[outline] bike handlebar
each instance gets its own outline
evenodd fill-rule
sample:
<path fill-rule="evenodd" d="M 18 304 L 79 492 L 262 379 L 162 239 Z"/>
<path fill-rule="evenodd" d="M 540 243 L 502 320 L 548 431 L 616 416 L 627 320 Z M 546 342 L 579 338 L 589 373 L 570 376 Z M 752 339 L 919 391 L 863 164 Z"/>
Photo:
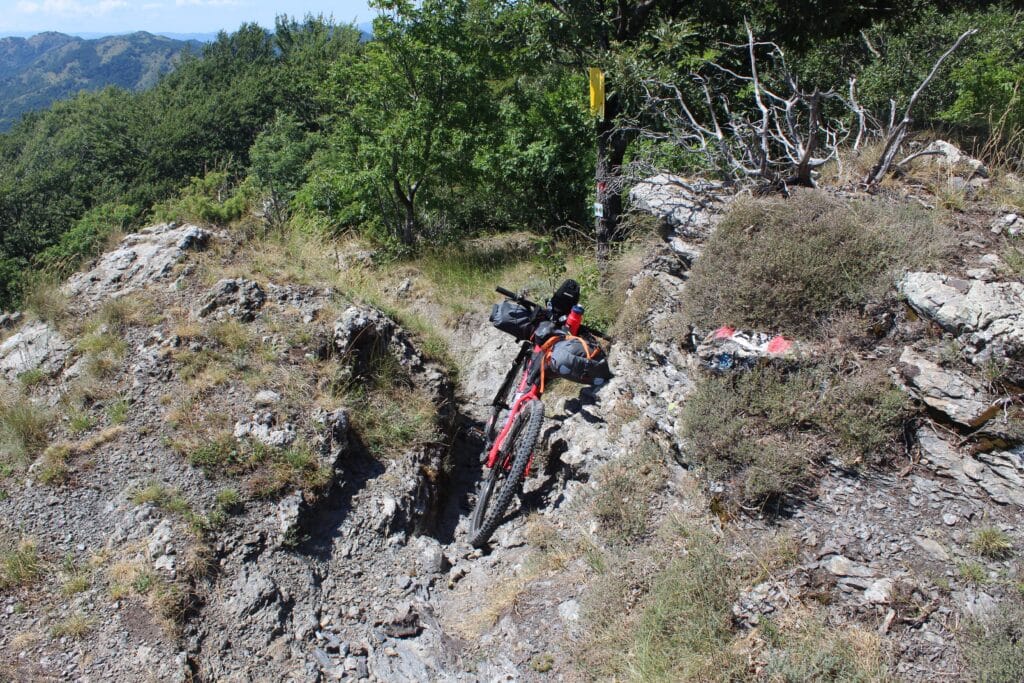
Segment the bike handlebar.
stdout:
<path fill-rule="evenodd" d="M 502 287 L 499 286 L 495 288 L 497 292 L 525 306 L 532 308 L 541 308 L 539 305 L 522 296 Z"/>
<path fill-rule="evenodd" d="M 542 307 L 521 295 L 500 286 L 497 286 L 496 292 L 523 305 L 533 309 L 540 309 Z M 584 332 L 598 338 L 610 343 L 614 342 L 612 338 L 592 328 L 585 326 L 581 326 L 579 331 Z"/>

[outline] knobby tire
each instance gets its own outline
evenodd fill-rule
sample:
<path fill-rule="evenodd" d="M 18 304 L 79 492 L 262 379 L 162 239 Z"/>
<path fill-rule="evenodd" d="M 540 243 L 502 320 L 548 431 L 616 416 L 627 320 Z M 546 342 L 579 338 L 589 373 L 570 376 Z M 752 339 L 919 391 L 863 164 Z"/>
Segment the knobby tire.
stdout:
<path fill-rule="evenodd" d="M 513 429 L 507 438 L 515 439 L 510 445 L 512 452 L 511 468 L 506 472 L 500 463 L 496 463 L 481 486 L 472 520 L 470 544 L 474 547 L 482 547 L 490 538 L 501 522 L 505 511 L 518 490 L 535 445 L 539 437 L 543 421 L 544 411 L 543 403 L 539 400 L 530 400 L 522 409 L 516 420 L 525 420 L 525 424 Z M 496 499 L 491 504 L 491 499 L 498 482 L 504 479 Z"/>

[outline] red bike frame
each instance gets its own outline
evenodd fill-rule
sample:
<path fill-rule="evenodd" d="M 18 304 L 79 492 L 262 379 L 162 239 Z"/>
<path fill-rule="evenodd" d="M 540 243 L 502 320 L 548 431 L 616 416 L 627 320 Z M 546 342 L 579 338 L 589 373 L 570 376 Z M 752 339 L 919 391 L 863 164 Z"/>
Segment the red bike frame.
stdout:
<path fill-rule="evenodd" d="M 520 395 L 512 405 L 504 426 L 492 445 L 486 461 L 486 467 L 491 468 L 497 465 L 498 455 L 505 440 L 523 406 L 527 401 L 540 398 L 539 388 L 536 384 L 530 387 L 528 391 L 525 391 L 532 366 L 532 361 L 527 365 L 517 391 Z M 535 345 L 533 359 L 539 358 L 541 347 Z M 532 455 L 527 465 L 526 472 L 528 476 L 532 463 Z"/>

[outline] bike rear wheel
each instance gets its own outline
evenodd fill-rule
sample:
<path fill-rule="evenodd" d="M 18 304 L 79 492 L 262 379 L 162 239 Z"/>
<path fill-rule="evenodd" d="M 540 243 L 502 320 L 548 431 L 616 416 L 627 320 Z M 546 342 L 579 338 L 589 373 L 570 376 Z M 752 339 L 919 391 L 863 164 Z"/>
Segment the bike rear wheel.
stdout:
<path fill-rule="evenodd" d="M 483 547 L 500 524 L 505 511 L 518 490 L 541 430 L 544 413 L 543 402 L 533 399 L 524 404 L 517 418 L 517 422 L 509 432 L 506 452 L 510 453 L 511 463 L 507 470 L 501 462 L 495 464 L 481 484 L 470 527 L 470 543 L 475 547 Z"/>

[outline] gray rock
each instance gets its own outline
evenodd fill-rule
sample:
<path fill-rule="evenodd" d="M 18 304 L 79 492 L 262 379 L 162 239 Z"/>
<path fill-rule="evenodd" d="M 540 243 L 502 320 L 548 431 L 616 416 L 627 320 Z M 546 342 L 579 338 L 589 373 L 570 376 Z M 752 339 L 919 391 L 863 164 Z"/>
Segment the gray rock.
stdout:
<path fill-rule="evenodd" d="M 899 283 L 899 290 L 918 313 L 956 335 L 973 363 L 980 364 L 994 357 L 1011 356 L 1024 347 L 1024 282 L 985 282 L 978 280 L 964 280 L 936 273 L 914 272 L 906 275 Z"/>
<path fill-rule="evenodd" d="M 254 404 L 257 408 L 273 406 L 277 404 L 281 401 L 281 397 L 278 393 L 271 390 L 263 390 L 258 392 L 254 398 Z"/>
<path fill-rule="evenodd" d="M 417 543 L 419 547 L 419 553 L 417 558 L 420 570 L 425 574 L 438 574 L 444 572 L 448 566 L 448 562 L 441 545 L 436 539 L 426 536 L 422 536 L 417 539 Z"/>
<path fill-rule="evenodd" d="M 233 594 L 225 603 L 225 607 L 236 617 L 246 617 L 252 615 L 278 600 L 279 595 L 276 583 L 270 578 L 255 568 L 249 568 L 243 567 L 243 571 L 231 586 Z"/>
<path fill-rule="evenodd" d="M 999 407 L 994 398 L 986 392 L 978 382 L 960 372 L 942 367 L 906 346 L 899 360 L 899 369 L 905 387 L 916 397 L 932 408 L 946 415 L 954 421 L 967 426 L 976 427 L 988 420 L 998 412 Z"/>
<path fill-rule="evenodd" d="M 1009 451 L 993 451 L 985 453 L 962 454 L 933 430 L 924 426 L 918 432 L 922 461 L 939 474 L 950 477 L 967 488 L 980 487 L 995 501 L 1002 504 L 1011 504 L 1024 507 L 1024 448 L 1018 447 Z"/>
<path fill-rule="evenodd" d="M 955 145 L 944 140 L 934 140 L 924 151 L 930 155 L 919 157 L 923 162 L 942 166 L 964 173 L 966 177 L 988 178 L 988 170 L 981 161 L 965 153 Z"/>
<path fill-rule="evenodd" d="M 5 340 L 0 346 L 0 374 L 5 375 L 8 381 L 14 381 L 18 375 L 34 370 L 40 370 L 49 375 L 55 374 L 63 367 L 71 352 L 72 345 L 63 338 L 58 331 L 45 322 L 37 321 L 25 325 L 22 329 Z"/>
<path fill-rule="evenodd" d="M 888 604 L 891 600 L 894 583 L 892 579 L 888 578 L 882 578 L 872 583 L 871 586 L 864 591 L 864 601 L 873 604 Z"/>
<path fill-rule="evenodd" d="M 277 545 L 290 545 L 296 542 L 300 535 L 301 521 L 305 505 L 301 492 L 293 492 L 278 502 L 275 512 L 274 525 L 277 536 Z"/>
<path fill-rule="evenodd" d="M 125 237 L 117 248 L 101 257 L 91 270 L 70 277 L 62 290 L 70 296 L 93 302 L 121 296 L 148 283 L 167 277 L 174 265 L 183 259 L 187 251 L 204 247 L 210 238 L 210 233 L 196 226 L 171 223 L 147 227 L 139 232 Z"/>
<path fill-rule="evenodd" d="M 277 424 L 276 416 L 269 412 L 255 415 L 248 421 L 240 421 L 235 424 L 233 434 L 236 439 L 252 438 L 266 445 L 277 448 L 286 448 L 296 441 L 298 435 L 295 427 L 292 423 Z"/>
<path fill-rule="evenodd" d="M 629 192 L 630 200 L 636 207 L 663 220 L 683 235 L 695 235 L 706 236 L 712 229 L 714 223 L 723 211 L 728 194 L 723 185 L 702 180 L 692 181 L 670 174 L 658 174 L 636 184 Z"/>
<path fill-rule="evenodd" d="M 822 567 L 834 575 L 842 577 L 851 577 L 868 578 L 876 576 L 876 572 L 870 568 L 862 565 L 858 565 L 848 558 L 841 555 L 836 555 L 829 558 L 822 563 Z"/>
<path fill-rule="evenodd" d="M 946 549 L 939 543 L 933 539 L 925 537 L 915 536 L 914 539 L 919 546 L 935 559 L 944 562 L 948 562 L 950 557 Z"/>
<path fill-rule="evenodd" d="M 222 312 L 243 322 L 249 322 L 253 321 L 266 300 L 266 296 L 260 285 L 254 281 L 243 279 L 221 279 L 202 298 L 196 312 L 197 317 L 206 317 L 217 312 Z"/>
<path fill-rule="evenodd" d="M 570 624 L 578 623 L 580 618 L 580 605 L 578 601 L 574 599 L 570 599 L 558 605 L 558 614 L 562 620 Z"/>

